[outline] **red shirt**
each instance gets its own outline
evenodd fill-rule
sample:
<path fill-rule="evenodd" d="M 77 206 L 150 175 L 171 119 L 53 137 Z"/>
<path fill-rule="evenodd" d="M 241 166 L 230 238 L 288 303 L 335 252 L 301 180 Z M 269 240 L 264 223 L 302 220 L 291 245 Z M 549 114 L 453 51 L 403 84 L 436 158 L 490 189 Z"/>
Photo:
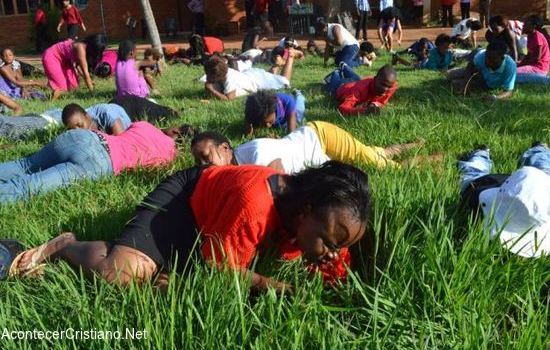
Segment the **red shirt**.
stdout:
<path fill-rule="evenodd" d="M 256 0 L 255 3 L 255 12 L 259 14 L 261 14 L 267 12 L 268 8 L 268 0 Z"/>
<path fill-rule="evenodd" d="M 67 24 L 80 24 L 84 23 L 79 12 L 77 8 L 74 5 L 67 9 L 64 9 L 62 13 L 62 17 L 63 21 Z"/>
<path fill-rule="evenodd" d="M 339 87 L 336 92 L 336 97 L 339 103 L 339 111 L 345 115 L 353 115 L 365 112 L 367 107 L 366 103 L 372 103 L 379 107 L 385 106 L 397 88 L 397 82 L 385 95 L 377 95 L 375 88 L 375 77 L 369 77 L 358 81 L 345 84 Z"/>
<path fill-rule="evenodd" d="M 197 226 L 201 233 L 201 251 L 205 260 L 210 261 L 215 260 L 219 263 L 225 260 L 230 268 L 247 268 L 251 263 L 261 248 L 269 248 L 269 245 L 275 245 L 284 259 L 294 259 L 302 255 L 302 251 L 294 244 L 294 240 L 284 229 L 277 211 L 268 181 L 269 177 L 279 172 L 271 168 L 251 165 L 236 166 L 210 167 L 203 172 L 191 197 L 191 206 Z M 345 267 L 340 263 L 334 263 L 329 266 L 318 266 L 327 281 L 346 276 Z M 342 261 L 349 262 L 349 254 L 346 249 L 341 250 Z"/>
<path fill-rule="evenodd" d="M 34 21 L 34 25 L 37 26 L 42 24 L 46 24 L 47 20 L 46 12 L 41 9 L 37 9 L 35 13 Z"/>

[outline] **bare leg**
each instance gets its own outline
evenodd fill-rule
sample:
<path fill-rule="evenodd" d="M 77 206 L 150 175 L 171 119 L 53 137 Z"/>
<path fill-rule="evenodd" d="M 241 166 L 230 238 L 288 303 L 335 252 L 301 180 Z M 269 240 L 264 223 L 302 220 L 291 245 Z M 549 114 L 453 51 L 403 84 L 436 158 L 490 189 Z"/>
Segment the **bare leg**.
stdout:
<path fill-rule="evenodd" d="M 438 164 L 442 162 L 444 159 L 444 155 L 441 153 L 436 153 L 431 155 L 425 156 L 416 156 L 412 158 L 401 161 L 400 164 L 404 167 L 411 167 L 420 165 L 424 165 L 432 163 Z"/>
<path fill-rule="evenodd" d="M 13 110 L 15 116 L 20 115 L 24 112 L 23 111 L 22 107 L 14 100 L 7 96 L 0 94 L 0 103 L 5 105 L 12 110 Z"/>
<path fill-rule="evenodd" d="M 287 59 L 285 64 L 283 68 L 282 75 L 284 77 L 290 82 L 291 80 L 293 70 L 294 54 L 294 50 L 291 49 L 289 53 L 289 57 Z"/>
<path fill-rule="evenodd" d="M 154 78 L 151 72 L 148 71 L 143 74 L 145 80 L 151 89 L 154 90 L 156 89 L 156 83 Z"/>
<path fill-rule="evenodd" d="M 425 141 L 421 139 L 417 141 L 409 143 L 391 145 L 384 148 L 385 153 L 387 157 L 392 158 L 393 158 L 404 152 L 412 149 L 415 148 L 423 146 L 425 143 Z"/>

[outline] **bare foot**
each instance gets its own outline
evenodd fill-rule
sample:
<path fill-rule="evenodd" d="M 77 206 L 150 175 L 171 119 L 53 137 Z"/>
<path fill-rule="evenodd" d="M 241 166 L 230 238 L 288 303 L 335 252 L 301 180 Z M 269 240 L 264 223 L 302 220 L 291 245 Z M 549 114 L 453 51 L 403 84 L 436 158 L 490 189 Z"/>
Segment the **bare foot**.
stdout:
<path fill-rule="evenodd" d="M 22 276 L 35 268 L 44 262 L 53 255 L 58 252 L 69 244 L 75 242 L 76 238 L 72 232 L 65 232 L 51 240 L 35 248 L 30 249 L 22 253 L 14 260 L 10 269 L 10 276 Z"/>
<path fill-rule="evenodd" d="M 54 90 L 53 94 L 52 95 L 52 100 L 54 100 L 54 101 L 59 99 L 62 93 L 62 91 L 60 90 Z"/>
<path fill-rule="evenodd" d="M 426 142 L 423 138 L 418 138 L 415 142 L 400 144 L 391 145 L 384 148 L 386 156 L 390 158 L 392 158 L 404 152 L 415 148 L 419 148 L 423 146 Z"/>
<path fill-rule="evenodd" d="M 14 110 L 13 113 L 14 116 L 18 116 L 22 114 L 23 112 L 23 108 L 19 105 L 17 105 Z"/>

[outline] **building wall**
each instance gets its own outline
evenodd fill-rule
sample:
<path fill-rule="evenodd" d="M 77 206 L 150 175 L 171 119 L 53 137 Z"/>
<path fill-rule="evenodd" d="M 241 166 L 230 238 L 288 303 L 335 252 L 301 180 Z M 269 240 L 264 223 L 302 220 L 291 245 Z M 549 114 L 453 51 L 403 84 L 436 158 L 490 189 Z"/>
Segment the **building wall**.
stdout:
<path fill-rule="evenodd" d="M 493 0 L 491 4 L 491 13 L 503 15 L 511 19 L 521 19 L 521 18 L 531 14 L 538 14 L 546 18 L 546 4 L 547 0 L 530 0 L 526 1 L 514 0 Z M 431 0 L 431 12 L 432 16 L 436 16 L 441 7 L 441 0 Z M 479 4 L 479 0 L 471 0 L 471 11 L 478 12 Z M 454 13 L 459 16 L 460 14 L 460 5 L 458 0 L 454 7 Z"/>

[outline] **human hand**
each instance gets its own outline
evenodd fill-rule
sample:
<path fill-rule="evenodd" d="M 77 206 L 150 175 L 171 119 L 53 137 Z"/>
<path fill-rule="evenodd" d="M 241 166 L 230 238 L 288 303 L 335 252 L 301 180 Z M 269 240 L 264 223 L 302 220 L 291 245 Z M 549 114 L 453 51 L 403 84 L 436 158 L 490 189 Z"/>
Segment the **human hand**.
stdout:
<path fill-rule="evenodd" d="M 373 114 L 377 115 L 380 114 L 381 110 L 381 108 L 372 103 L 368 105 L 365 111 L 366 114 Z"/>
<path fill-rule="evenodd" d="M 57 32 L 60 32 L 61 30 L 61 26 L 58 26 L 57 28 Z"/>
<path fill-rule="evenodd" d="M 487 95 L 483 97 L 483 100 L 487 102 L 493 102 L 498 100 L 498 97 L 494 94 L 489 94 L 491 95 Z"/>

